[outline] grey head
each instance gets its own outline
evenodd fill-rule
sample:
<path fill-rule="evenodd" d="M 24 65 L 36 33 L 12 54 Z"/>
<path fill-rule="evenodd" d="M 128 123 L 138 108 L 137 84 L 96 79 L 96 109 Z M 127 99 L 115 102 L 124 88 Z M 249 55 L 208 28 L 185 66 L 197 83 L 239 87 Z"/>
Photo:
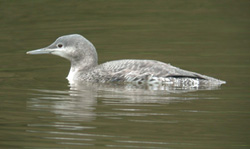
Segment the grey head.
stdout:
<path fill-rule="evenodd" d="M 95 48 L 92 43 L 82 36 L 78 34 L 72 34 L 70 35 L 65 35 L 58 38 L 50 45 L 44 48 L 39 49 L 26 52 L 28 53 L 26 54 L 51 54 L 63 57 L 71 61 L 71 67 L 81 67 L 83 68 L 82 69 L 92 67 L 97 65 L 98 58 L 97 57 L 97 53 Z M 80 69 L 81 69 L 81 68 L 77 68 Z"/>

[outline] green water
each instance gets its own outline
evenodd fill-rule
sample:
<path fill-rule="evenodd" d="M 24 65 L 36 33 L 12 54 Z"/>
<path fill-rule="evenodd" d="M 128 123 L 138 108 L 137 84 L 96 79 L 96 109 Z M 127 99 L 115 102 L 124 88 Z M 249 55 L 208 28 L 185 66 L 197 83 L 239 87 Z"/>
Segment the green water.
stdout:
<path fill-rule="evenodd" d="M 1 0 L 0 5 L 0 143 L 0 148 L 159 148 L 249 148 L 250 142 L 250 87 L 249 83 L 250 75 L 250 2 L 246 0 L 235 1 L 195 0 L 188 1 L 144 0 L 123 1 L 119 0 L 65 1 L 9 1 Z M 52 43 L 57 37 L 72 33 L 78 33 L 83 35 L 96 46 L 99 57 L 99 63 L 119 59 L 153 59 L 165 62 L 187 70 L 193 71 L 227 81 L 221 88 L 212 90 L 184 91 L 176 93 L 169 92 L 99 85 L 95 86 L 87 85 L 78 90 L 71 90 L 66 79 L 70 65 L 67 60 L 51 55 L 25 55 L 26 51 L 44 47 Z"/>

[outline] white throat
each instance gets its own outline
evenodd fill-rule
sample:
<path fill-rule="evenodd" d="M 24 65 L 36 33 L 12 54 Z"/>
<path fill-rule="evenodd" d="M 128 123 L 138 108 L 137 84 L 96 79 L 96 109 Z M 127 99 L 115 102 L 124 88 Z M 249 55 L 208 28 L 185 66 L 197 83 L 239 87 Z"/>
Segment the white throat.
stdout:
<path fill-rule="evenodd" d="M 71 67 L 68 75 L 67 78 L 70 84 L 73 84 L 75 79 L 76 79 L 76 73 L 78 72 L 77 69 L 75 69 Z"/>

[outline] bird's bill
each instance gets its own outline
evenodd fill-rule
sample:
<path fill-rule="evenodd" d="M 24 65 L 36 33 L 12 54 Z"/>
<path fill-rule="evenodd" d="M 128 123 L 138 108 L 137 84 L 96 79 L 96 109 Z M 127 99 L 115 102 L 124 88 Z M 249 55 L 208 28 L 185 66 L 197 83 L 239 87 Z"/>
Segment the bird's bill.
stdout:
<path fill-rule="evenodd" d="M 50 54 L 54 51 L 53 50 L 45 48 L 41 48 L 41 49 L 34 50 L 26 52 L 26 54 L 36 55 L 37 54 Z"/>

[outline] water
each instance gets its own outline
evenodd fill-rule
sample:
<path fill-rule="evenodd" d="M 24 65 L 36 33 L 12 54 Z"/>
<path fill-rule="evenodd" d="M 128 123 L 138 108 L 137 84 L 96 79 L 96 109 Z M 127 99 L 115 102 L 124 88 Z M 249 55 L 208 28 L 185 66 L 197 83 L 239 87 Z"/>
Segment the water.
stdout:
<path fill-rule="evenodd" d="M 249 17 L 249 1 L 203 1 L 193 0 L 188 2 L 184 1 L 118 1 L 76 1 L 66 2 L 36 1 L 0 1 L 0 60 L 1 64 L 0 71 L 0 148 L 118 148 L 249 148 L 250 142 L 250 125 L 249 78 L 250 74 L 249 31 L 250 22 Z M 59 57 L 48 55 L 31 56 L 24 53 L 29 50 L 40 48 L 49 45 L 59 36 L 73 33 L 78 33 L 83 35 L 96 46 L 99 57 L 99 64 L 110 60 L 130 58 L 159 60 L 187 70 L 193 71 L 227 81 L 221 88 L 209 90 L 181 90 L 173 91 L 155 90 L 122 86 L 97 85 L 87 84 L 78 89 L 69 87 L 66 78 L 69 68 L 69 62 Z"/>

